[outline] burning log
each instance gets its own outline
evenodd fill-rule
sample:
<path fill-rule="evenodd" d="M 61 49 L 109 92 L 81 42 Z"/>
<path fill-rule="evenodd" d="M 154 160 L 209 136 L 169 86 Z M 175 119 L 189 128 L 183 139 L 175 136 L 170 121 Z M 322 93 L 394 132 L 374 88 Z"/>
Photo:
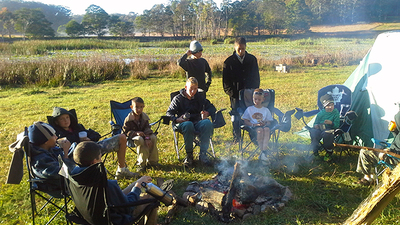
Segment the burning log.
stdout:
<path fill-rule="evenodd" d="M 213 205 L 217 210 L 221 210 L 222 208 L 222 202 L 225 195 L 225 194 L 218 191 L 214 190 L 210 188 L 201 188 L 202 198 L 203 201 L 213 204 Z"/>
<path fill-rule="evenodd" d="M 366 224 L 366 225 L 370 224 L 379 216 L 381 212 L 390 202 L 400 190 L 400 168 L 398 165 L 393 171 L 383 175 L 382 182 L 380 186 L 376 188 L 374 192 L 371 193 L 369 197 L 364 200 L 353 213 L 344 223 L 344 225 L 350 225 Z"/>
<path fill-rule="evenodd" d="M 237 181 L 240 177 L 240 164 L 237 162 L 236 162 L 233 173 L 229 189 L 225 197 L 225 201 L 223 202 L 222 215 L 221 220 L 224 222 L 228 222 L 232 219 L 231 218 L 230 214 L 232 209 L 232 203 L 234 198 L 236 194 L 237 189 L 236 185 Z"/>

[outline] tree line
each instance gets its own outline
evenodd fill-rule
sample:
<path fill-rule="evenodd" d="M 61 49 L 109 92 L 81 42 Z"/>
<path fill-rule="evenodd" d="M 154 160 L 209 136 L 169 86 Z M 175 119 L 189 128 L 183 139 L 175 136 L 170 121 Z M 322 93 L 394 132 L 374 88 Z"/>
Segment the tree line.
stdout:
<path fill-rule="evenodd" d="M 12 33 L 16 31 L 22 34 L 32 37 L 51 37 L 55 35 L 55 30 L 65 33 L 70 36 L 98 35 L 96 36 L 110 35 L 123 37 L 134 36 L 136 32 L 145 35 L 195 36 L 199 39 L 214 39 L 234 35 L 256 35 L 290 33 L 300 33 L 308 31 L 312 25 L 324 25 L 351 24 L 362 22 L 388 21 L 400 17 L 400 1 L 396 0 L 240 0 L 224 0 L 219 7 L 213 0 L 170 0 L 168 4 L 156 4 L 150 10 L 146 10 L 140 15 L 132 12 L 127 15 L 119 14 L 110 15 L 103 9 L 96 5 L 90 5 L 82 17 L 72 15 L 70 11 L 62 6 L 50 5 L 34 2 L 26 2 L 15 0 L 2 0 L 0 4 L 1 9 L 0 14 L 1 31 L 3 35 L 7 33 L 11 37 Z"/>

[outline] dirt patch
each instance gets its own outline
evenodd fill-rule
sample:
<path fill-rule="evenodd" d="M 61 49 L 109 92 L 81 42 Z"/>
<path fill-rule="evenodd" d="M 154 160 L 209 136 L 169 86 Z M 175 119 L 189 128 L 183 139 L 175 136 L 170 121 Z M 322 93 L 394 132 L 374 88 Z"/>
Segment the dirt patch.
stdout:
<path fill-rule="evenodd" d="M 311 31 L 317 33 L 322 32 L 327 33 L 340 32 L 359 31 L 367 31 L 375 29 L 375 28 L 380 26 L 384 24 L 382 23 L 372 23 L 368 24 L 356 24 L 352 25 L 332 26 L 314 26 L 310 28 Z"/>

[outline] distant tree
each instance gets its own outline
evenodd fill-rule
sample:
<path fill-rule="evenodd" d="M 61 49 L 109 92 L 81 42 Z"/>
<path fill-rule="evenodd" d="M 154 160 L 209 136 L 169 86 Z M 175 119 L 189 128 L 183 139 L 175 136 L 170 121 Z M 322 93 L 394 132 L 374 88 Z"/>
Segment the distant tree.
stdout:
<path fill-rule="evenodd" d="M 2 9 L 0 12 L 0 21 L 5 32 L 6 30 L 10 39 L 11 37 L 11 35 L 14 28 L 13 29 L 14 24 L 14 20 L 15 18 L 13 13 L 7 10 L 9 9 L 6 8 L 2 8 Z"/>
<path fill-rule="evenodd" d="M 287 4 L 286 13 L 285 11 L 286 16 L 286 20 L 285 27 L 286 28 L 288 33 L 301 33 L 309 30 L 310 28 L 310 23 L 312 14 L 307 5 L 306 5 L 304 0 L 292 0 Z"/>
<path fill-rule="evenodd" d="M 151 32 L 150 31 L 150 14 L 149 10 L 144 10 L 143 14 L 136 17 L 135 22 L 135 26 L 137 31 L 141 32 L 143 36 L 147 33 Z"/>
<path fill-rule="evenodd" d="M 110 33 L 117 36 L 123 37 L 133 35 L 134 31 L 134 27 L 132 22 L 124 21 L 121 20 L 119 15 L 112 15 L 109 20 L 109 24 L 108 25 Z"/>
<path fill-rule="evenodd" d="M 103 36 L 106 32 L 109 16 L 101 7 L 92 4 L 86 9 L 86 13 L 83 18 L 82 23 L 86 33 L 89 34 L 93 34 L 99 36 L 97 37 Z"/>
<path fill-rule="evenodd" d="M 13 12 L 22 8 L 35 9 L 40 8 L 48 21 L 52 23 L 51 27 L 55 30 L 61 25 L 66 24 L 71 18 L 71 11 L 68 9 L 62 6 L 56 5 L 49 5 L 42 3 L 33 1 L 9 0 L 4 0 L 0 1 L 0 8 L 5 7 L 10 11 Z"/>
<path fill-rule="evenodd" d="M 15 25 L 15 29 L 23 34 L 23 38 L 25 41 L 25 36 L 28 35 L 36 38 L 48 36 L 54 37 L 54 31 L 51 27 L 51 23 L 46 19 L 44 15 L 40 9 L 31 9 L 23 8 L 15 11 L 16 20 Z"/>
<path fill-rule="evenodd" d="M 70 20 L 65 26 L 65 31 L 69 36 L 76 37 L 84 34 L 84 30 L 83 26 L 74 20 Z"/>
<path fill-rule="evenodd" d="M 265 28 L 266 29 L 268 30 L 270 34 L 274 34 L 274 35 L 278 34 L 280 30 L 284 29 L 285 21 L 285 12 L 286 6 L 284 1 L 282 0 L 263 0 L 263 2 L 258 10 L 262 11 L 263 12 L 263 16 L 262 16 Z"/>

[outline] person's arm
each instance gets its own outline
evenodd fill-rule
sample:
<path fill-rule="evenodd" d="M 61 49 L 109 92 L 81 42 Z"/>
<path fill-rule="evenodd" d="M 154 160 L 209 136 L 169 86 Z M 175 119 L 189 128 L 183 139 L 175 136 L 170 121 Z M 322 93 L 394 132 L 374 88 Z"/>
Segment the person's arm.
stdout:
<path fill-rule="evenodd" d="M 187 57 L 191 55 L 191 51 L 189 49 L 179 60 L 178 58 L 177 64 L 180 66 L 186 71 L 188 70 L 187 63 Z"/>
<path fill-rule="evenodd" d="M 212 81 L 212 72 L 210 67 L 207 61 L 205 59 L 205 67 L 206 83 L 206 88 L 207 90 L 204 90 L 207 92 L 210 86 Z"/>
<path fill-rule="evenodd" d="M 42 153 L 34 158 L 31 162 L 32 164 L 32 168 L 35 175 L 40 178 L 47 179 L 59 179 L 60 177 L 58 173 L 60 169 L 60 166 L 58 160 L 56 160 L 48 155 L 44 153 Z"/>
<path fill-rule="evenodd" d="M 332 128 L 335 129 L 339 128 L 340 124 L 340 116 L 339 112 L 335 109 L 337 113 L 336 112 L 332 122 Z"/>
<path fill-rule="evenodd" d="M 175 121 L 180 117 L 177 116 L 178 110 L 179 105 L 178 107 L 179 100 L 178 102 L 177 96 L 175 96 L 172 100 L 168 109 L 166 113 L 166 115 L 170 117 L 172 121 L 177 122 L 179 121 Z"/>
<path fill-rule="evenodd" d="M 228 59 L 224 62 L 223 69 L 223 87 L 224 91 L 228 96 L 233 97 L 237 97 L 233 95 L 235 95 L 235 89 L 237 93 L 236 87 L 233 85 L 233 81 L 231 79 L 231 72 L 232 74 L 231 66 L 227 63 Z"/>

